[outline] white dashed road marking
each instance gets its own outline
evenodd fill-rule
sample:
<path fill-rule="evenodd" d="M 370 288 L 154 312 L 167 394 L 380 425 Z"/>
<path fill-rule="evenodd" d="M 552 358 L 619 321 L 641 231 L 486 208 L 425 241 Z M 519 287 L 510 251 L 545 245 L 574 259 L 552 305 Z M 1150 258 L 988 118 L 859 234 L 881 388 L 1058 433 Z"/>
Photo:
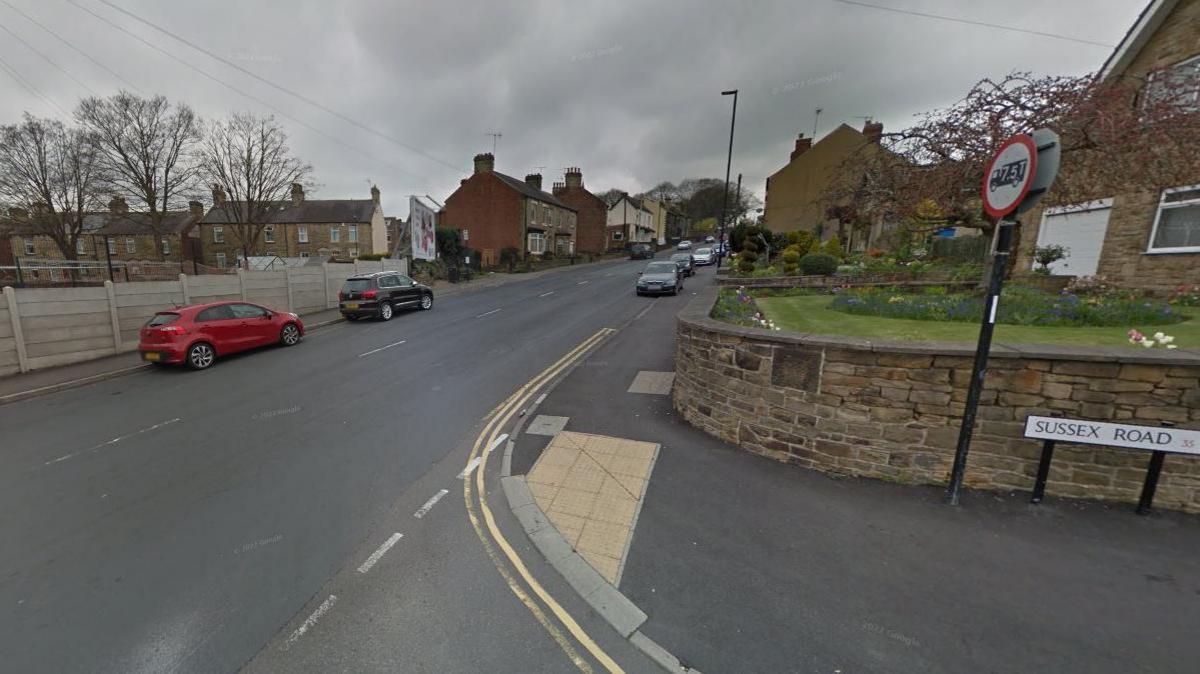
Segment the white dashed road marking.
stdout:
<path fill-rule="evenodd" d="M 502 309 L 499 308 L 486 312 L 475 317 L 478 318 L 483 318 L 501 311 L 501 310 Z"/>
<path fill-rule="evenodd" d="M 337 595 L 330 595 L 288 638 L 283 645 L 285 650 L 291 646 L 303 636 L 308 630 L 312 628 L 323 615 L 330 610 L 337 601 Z"/>
<path fill-rule="evenodd" d="M 123 440 L 158 429 L 171 424 L 181 421 L 181 418 L 174 418 L 134 432 L 129 434 L 117 437 L 82 451 L 71 453 L 46 462 L 42 465 L 49 465 L 63 461 L 89 452 L 94 453 L 105 447 L 115 444 Z"/>
<path fill-rule="evenodd" d="M 579 282 L 578 281 L 577 285 L 583 285 L 588 283 L 590 281 L 584 280 Z"/>
<path fill-rule="evenodd" d="M 358 357 L 363 357 L 377 353 L 396 346 L 404 344 L 407 340 L 400 340 L 400 341 L 390 344 L 384 346 L 364 353 L 359 355 Z"/>
<path fill-rule="evenodd" d="M 554 294 L 555 291 L 550 291 L 537 296 L 540 298 L 546 297 L 550 295 Z"/>
<path fill-rule="evenodd" d="M 420 519 L 429 512 L 436 503 L 448 493 L 448 490 L 442 489 L 432 497 L 419 509 L 414 513 L 414 517 Z"/>
<path fill-rule="evenodd" d="M 359 574 L 366 574 L 404 535 L 398 532 L 393 534 L 374 552 L 368 558 L 358 569 Z"/>

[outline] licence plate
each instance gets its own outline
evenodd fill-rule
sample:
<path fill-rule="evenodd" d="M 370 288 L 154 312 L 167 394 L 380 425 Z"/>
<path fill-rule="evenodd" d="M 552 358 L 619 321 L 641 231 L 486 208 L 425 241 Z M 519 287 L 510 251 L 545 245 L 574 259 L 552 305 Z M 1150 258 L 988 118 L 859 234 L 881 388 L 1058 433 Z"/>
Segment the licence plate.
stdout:
<path fill-rule="evenodd" d="M 161 354 L 154 352 L 143 352 L 143 359 L 147 361 L 156 362 L 161 361 Z"/>
<path fill-rule="evenodd" d="M 346 303 L 345 307 L 351 310 L 355 310 L 359 308 L 359 304 L 357 303 Z"/>

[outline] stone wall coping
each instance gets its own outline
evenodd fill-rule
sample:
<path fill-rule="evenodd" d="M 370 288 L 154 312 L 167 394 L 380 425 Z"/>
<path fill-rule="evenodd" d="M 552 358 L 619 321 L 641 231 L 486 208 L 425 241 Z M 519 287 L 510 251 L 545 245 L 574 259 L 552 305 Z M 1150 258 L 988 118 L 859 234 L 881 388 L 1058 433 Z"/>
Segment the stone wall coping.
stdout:
<path fill-rule="evenodd" d="M 676 316 L 680 322 L 702 329 L 734 336 L 787 345 L 892 353 L 973 357 L 975 350 L 975 344 L 961 342 L 870 340 L 848 336 L 777 331 L 733 325 L 710 317 L 719 290 L 718 286 L 708 286 L 699 292 Z M 989 355 L 994 358 L 1014 358 L 1045 360 L 1060 360 L 1182 366 L 1200 366 L 1200 349 L 1137 349 L 1125 347 L 1079 346 L 1032 344 L 1017 344 L 994 342 Z"/>

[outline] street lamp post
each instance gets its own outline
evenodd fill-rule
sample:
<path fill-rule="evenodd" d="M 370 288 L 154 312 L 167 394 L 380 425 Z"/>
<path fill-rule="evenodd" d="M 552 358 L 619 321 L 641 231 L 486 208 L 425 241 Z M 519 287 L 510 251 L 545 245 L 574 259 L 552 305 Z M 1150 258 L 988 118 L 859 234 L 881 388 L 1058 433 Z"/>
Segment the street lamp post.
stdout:
<path fill-rule="evenodd" d="M 738 89 L 720 92 L 722 96 L 733 95 L 733 100 L 730 135 L 727 158 L 727 165 L 723 198 L 723 206 L 721 214 L 719 240 L 722 247 L 722 254 L 717 256 L 717 267 L 720 268 L 724 255 L 728 250 L 725 233 L 725 225 L 728 203 L 728 191 L 736 116 Z"/>

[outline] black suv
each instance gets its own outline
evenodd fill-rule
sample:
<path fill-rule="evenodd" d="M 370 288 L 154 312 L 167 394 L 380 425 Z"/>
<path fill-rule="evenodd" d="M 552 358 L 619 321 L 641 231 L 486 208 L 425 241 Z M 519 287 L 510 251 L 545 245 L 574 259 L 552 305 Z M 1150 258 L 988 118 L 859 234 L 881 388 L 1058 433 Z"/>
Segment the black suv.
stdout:
<path fill-rule="evenodd" d="M 339 308 L 342 315 L 348 320 L 356 320 L 363 317 L 375 317 L 384 321 L 390 320 L 397 308 L 418 307 L 426 311 L 433 306 L 433 293 L 431 288 L 419 283 L 404 275 L 394 272 L 376 272 L 350 277 L 345 281 L 339 295 Z"/>
<path fill-rule="evenodd" d="M 642 243 L 638 243 L 630 246 L 630 260 L 643 259 L 653 259 L 655 256 L 655 251 L 650 245 Z"/>

